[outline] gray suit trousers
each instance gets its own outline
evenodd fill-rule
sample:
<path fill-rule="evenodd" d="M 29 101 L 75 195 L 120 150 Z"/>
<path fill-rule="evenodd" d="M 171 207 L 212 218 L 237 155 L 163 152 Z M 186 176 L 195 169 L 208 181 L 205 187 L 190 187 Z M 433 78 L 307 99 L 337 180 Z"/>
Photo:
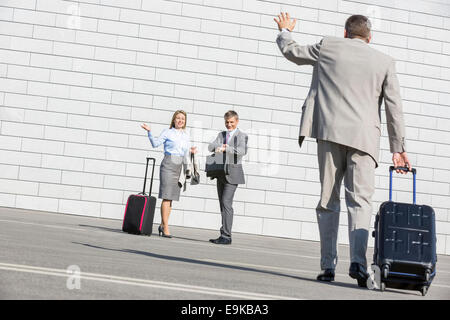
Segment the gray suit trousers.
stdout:
<path fill-rule="evenodd" d="M 321 250 L 321 269 L 335 269 L 337 262 L 337 245 L 339 224 L 340 202 L 340 191 L 342 180 L 344 180 L 345 198 L 348 211 L 348 229 L 350 249 L 350 260 L 361 264 L 367 268 L 366 253 L 372 209 L 372 198 L 375 188 L 374 184 L 376 163 L 370 155 L 359 150 L 329 141 L 318 140 L 318 157 L 321 187 L 321 197 L 316 209 L 316 213 L 319 227 Z"/>
<path fill-rule="evenodd" d="M 228 239 L 231 239 L 231 234 L 233 219 L 233 213 L 234 213 L 232 205 L 233 205 L 233 200 L 235 192 L 238 186 L 237 184 L 231 184 L 223 177 L 217 179 L 217 188 L 220 205 L 221 214 L 222 218 L 222 226 L 220 230 L 221 236 Z"/>

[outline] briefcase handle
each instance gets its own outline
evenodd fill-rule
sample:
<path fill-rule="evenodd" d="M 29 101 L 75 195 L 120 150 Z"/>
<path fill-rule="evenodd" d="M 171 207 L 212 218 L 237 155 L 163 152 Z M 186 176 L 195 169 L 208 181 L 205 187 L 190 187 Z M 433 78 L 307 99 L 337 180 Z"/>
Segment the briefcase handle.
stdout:
<path fill-rule="evenodd" d="M 390 174 L 389 193 L 389 201 L 392 201 L 392 173 L 394 170 L 411 171 L 413 175 L 413 204 L 416 204 L 416 170 L 415 168 L 411 168 L 411 170 L 407 167 L 398 167 L 390 166 L 389 168 Z"/>
<path fill-rule="evenodd" d="M 146 195 L 145 191 L 146 185 L 147 175 L 148 169 L 148 165 L 150 160 L 153 160 L 152 172 L 150 184 L 149 196 L 151 196 L 152 188 L 154 173 L 156 159 L 151 157 L 147 157 L 146 160 L 146 168 L 144 180 L 143 192 L 139 194 Z"/>

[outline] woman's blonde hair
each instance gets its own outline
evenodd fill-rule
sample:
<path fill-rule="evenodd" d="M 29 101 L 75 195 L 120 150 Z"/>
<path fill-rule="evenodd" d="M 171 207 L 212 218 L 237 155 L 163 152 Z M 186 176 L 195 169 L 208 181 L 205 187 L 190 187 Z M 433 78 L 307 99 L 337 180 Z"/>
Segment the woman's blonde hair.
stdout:
<path fill-rule="evenodd" d="M 185 117 L 185 121 L 184 125 L 182 129 L 184 129 L 186 128 L 187 120 L 187 115 L 185 111 L 181 110 L 177 110 L 173 115 L 171 122 L 170 127 L 171 128 L 175 127 L 175 120 L 178 114 L 182 113 Z"/>

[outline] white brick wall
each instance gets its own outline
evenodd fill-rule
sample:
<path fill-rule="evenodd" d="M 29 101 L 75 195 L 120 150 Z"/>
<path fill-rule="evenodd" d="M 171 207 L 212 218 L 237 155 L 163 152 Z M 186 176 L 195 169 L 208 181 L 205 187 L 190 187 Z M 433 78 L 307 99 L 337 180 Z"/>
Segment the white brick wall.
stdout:
<path fill-rule="evenodd" d="M 174 110 L 181 108 L 187 111 L 193 138 L 203 157 L 207 152 L 207 144 L 223 126 L 222 114 L 229 109 L 236 109 L 241 117 L 240 127 L 250 135 L 249 152 L 245 166 L 247 184 L 238 188 L 235 199 L 235 231 L 308 240 L 319 240 L 315 212 L 319 189 L 315 142 L 309 139 L 301 151 L 296 144 L 302 102 L 307 95 L 312 68 L 295 66 L 282 57 L 275 43 L 277 31 L 272 18 L 282 10 L 299 19 L 293 38 L 303 43 L 314 43 L 326 35 L 342 36 L 345 19 L 351 14 L 359 13 L 371 16 L 374 28 L 372 46 L 396 58 L 404 105 L 408 152 L 418 172 L 418 202 L 431 205 L 436 210 L 439 254 L 450 254 L 450 5 L 447 1 L 415 0 L 329 0 L 325 1 L 305 0 L 86 0 L 76 1 L 54 0 L 2 0 L 0 4 L 0 206 L 14 207 L 118 219 L 122 219 L 127 196 L 141 190 L 144 156 L 154 156 L 158 159 L 153 190 L 157 194 L 162 151 L 151 149 L 145 133 L 139 126 L 143 122 L 150 123 L 156 134 L 166 127 Z M 174 207 L 171 224 L 218 230 L 220 218 L 215 185 L 202 174 L 202 184 L 189 187 Z M 384 117 L 383 119 L 380 166 L 377 171 L 374 210 L 387 198 L 390 156 Z M 399 176 L 395 181 L 394 200 L 410 201 L 411 180 Z M 347 218 L 341 220 L 340 242 L 347 243 Z M 160 222 L 159 201 L 155 222 Z"/>

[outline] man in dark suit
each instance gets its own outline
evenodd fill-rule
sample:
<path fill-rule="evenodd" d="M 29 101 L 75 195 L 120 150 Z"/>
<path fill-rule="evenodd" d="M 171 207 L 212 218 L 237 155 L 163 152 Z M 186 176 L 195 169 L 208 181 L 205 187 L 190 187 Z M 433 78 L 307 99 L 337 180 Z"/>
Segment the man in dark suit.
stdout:
<path fill-rule="evenodd" d="M 209 144 L 208 149 L 210 152 L 225 153 L 225 157 L 228 168 L 228 174 L 217 178 L 217 188 L 222 218 L 222 226 L 220 230 L 221 236 L 216 239 L 210 239 L 210 241 L 216 244 L 231 244 L 231 232 L 233 220 L 233 209 L 232 205 L 235 192 L 239 184 L 245 184 L 244 172 L 242 166 L 242 158 L 247 152 L 247 147 L 248 135 L 237 128 L 239 121 L 238 115 L 235 111 L 231 110 L 224 114 L 226 130 L 219 133 L 217 137 L 213 142 Z"/>

